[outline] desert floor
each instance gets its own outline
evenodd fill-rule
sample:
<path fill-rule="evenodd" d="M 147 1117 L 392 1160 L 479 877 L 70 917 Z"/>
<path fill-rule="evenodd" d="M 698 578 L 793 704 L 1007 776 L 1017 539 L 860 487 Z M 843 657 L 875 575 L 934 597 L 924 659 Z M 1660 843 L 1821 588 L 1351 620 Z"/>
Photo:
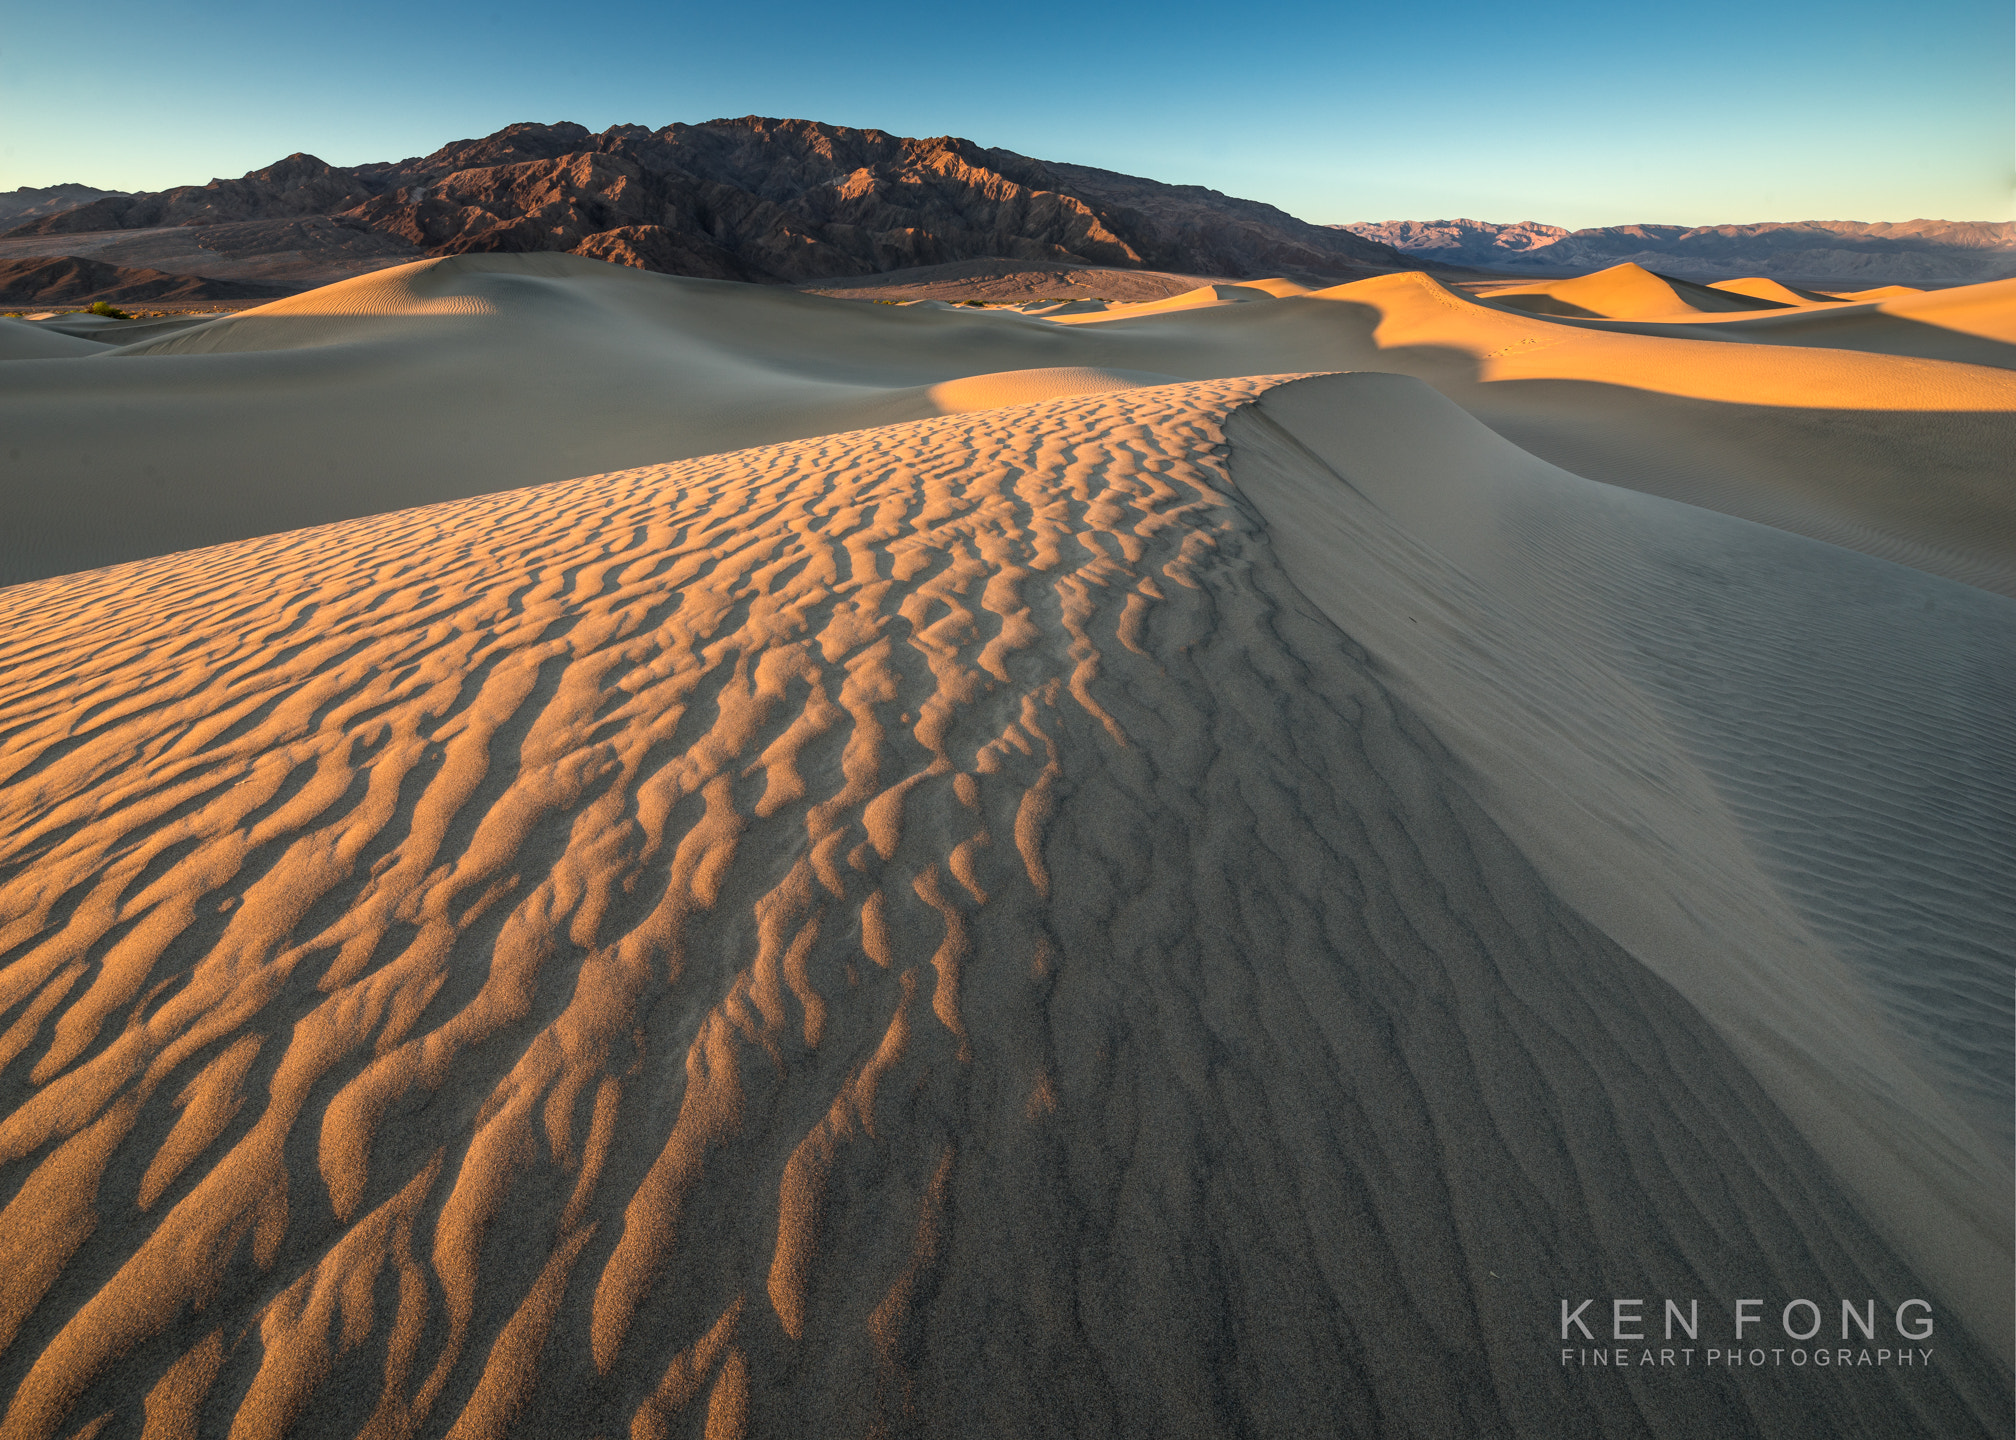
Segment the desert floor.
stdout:
<path fill-rule="evenodd" d="M 1097 288 L 1094 272 L 939 277 L 988 308 L 863 289 L 861 298 L 664 277 L 559 255 L 421 261 L 220 317 L 0 322 L 0 1436 L 372 1436 L 2007 1436 L 2012 1416 L 2012 1013 L 2016 976 L 2016 283 L 1841 297 L 1752 280 L 1700 287 L 1628 267 L 1567 281 L 1448 284 L 1423 275 Z M 1797 1298 L 1815 1303 L 1827 1367 L 1789 1358 Z M 1643 1342 L 1613 1340 L 1613 1298 L 1643 1300 Z M 1666 1339 L 1665 1301 L 1698 1302 L 1698 1340 Z M 1897 1307 L 1916 1298 L 1936 1331 L 1903 1339 Z M 1761 1316 L 1733 1366 L 1735 1304 Z"/>

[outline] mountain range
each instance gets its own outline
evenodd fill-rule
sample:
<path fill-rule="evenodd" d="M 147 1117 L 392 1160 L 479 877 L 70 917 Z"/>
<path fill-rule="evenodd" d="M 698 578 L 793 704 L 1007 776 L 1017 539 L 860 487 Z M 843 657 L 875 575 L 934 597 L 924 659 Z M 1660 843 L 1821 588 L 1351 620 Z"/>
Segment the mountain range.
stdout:
<path fill-rule="evenodd" d="M 98 199 L 123 195 L 127 192 L 107 190 L 81 184 L 68 183 L 45 187 L 21 187 L 11 191 L 0 191 L 0 225 L 18 225 L 73 209 Z"/>
<path fill-rule="evenodd" d="M 1459 266 L 1556 275 L 1577 274 L 1630 262 L 1667 275 L 1711 280 L 1748 275 L 1852 285 L 1977 283 L 2016 276 L 2016 222 L 1954 222 L 1919 219 L 1905 222 L 1808 221 L 1700 226 L 1641 224 L 1572 230 L 1531 221 L 1506 224 L 1459 218 L 1455 220 L 1363 222 L 1335 227 L 1424 259 Z"/>
<path fill-rule="evenodd" d="M 0 235 L 0 258 L 80 253 L 113 265 L 139 265 L 265 283 L 294 280 L 301 288 L 405 260 L 477 252 L 565 251 L 666 273 L 744 281 L 793 283 L 985 258 L 1241 276 L 1298 272 L 1346 279 L 1424 265 L 1382 243 L 1198 186 L 1177 186 L 1089 167 L 1048 162 L 950 137 L 913 139 L 807 121 L 749 117 L 658 129 L 622 124 L 596 134 L 577 124 L 518 123 L 485 138 L 454 142 L 425 157 L 342 168 L 301 153 L 239 178 L 140 194 L 101 194 L 57 213 L 42 213 Z"/>
<path fill-rule="evenodd" d="M 133 194 L 74 184 L 0 192 L 0 303 L 61 304 L 97 299 L 231 299 L 304 290 L 413 260 L 476 252 L 560 251 L 676 275 L 810 286 L 982 261 L 1237 278 L 1284 275 L 1343 281 L 1396 270 L 1453 268 L 1522 275 L 1571 276 L 1630 262 L 1669 276 L 1707 281 L 1747 275 L 1838 287 L 1965 284 L 2016 276 L 2016 223 L 1799 221 L 1698 227 L 1646 224 L 1572 230 L 1531 221 L 1504 224 L 1467 219 L 1314 225 L 1264 203 L 1085 166 L 1042 160 L 952 137 L 917 139 L 808 121 L 751 116 L 661 127 L 522 123 L 406 160 L 339 167 L 302 152 L 238 178 Z"/>

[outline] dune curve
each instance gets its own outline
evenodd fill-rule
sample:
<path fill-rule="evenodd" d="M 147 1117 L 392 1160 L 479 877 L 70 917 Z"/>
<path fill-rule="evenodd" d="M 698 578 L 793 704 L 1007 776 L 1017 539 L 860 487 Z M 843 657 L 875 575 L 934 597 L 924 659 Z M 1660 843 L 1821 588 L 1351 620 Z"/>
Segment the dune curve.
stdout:
<path fill-rule="evenodd" d="M 1476 779 L 1477 795 L 1564 898 L 1699 1007 L 1860 1196 L 1896 1243 L 1999 1352 L 2016 1341 L 2001 1271 L 2008 1269 L 2016 920 L 2016 845 L 2006 820 L 2016 805 L 2016 710 L 2006 658 L 2016 654 L 2016 603 L 1762 526 L 1590 482 L 1534 460 L 1413 379 L 1363 373 L 1276 387 L 1232 422 L 1234 480 L 1260 508 L 1290 576 L 1375 662 Z"/>

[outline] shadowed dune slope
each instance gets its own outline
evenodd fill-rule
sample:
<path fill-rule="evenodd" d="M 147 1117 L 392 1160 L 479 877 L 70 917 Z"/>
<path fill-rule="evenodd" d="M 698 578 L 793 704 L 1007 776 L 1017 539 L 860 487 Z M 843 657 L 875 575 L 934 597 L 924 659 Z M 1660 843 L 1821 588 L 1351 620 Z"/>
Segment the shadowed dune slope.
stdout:
<path fill-rule="evenodd" d="M 32 359 L 58 359 L 75 358 L 102 353 L 104 347 L 92 341 L 56 332 L 9 317 L 0 316 L 0 361 Z"/>
<path fill-rule="evenodd" d="M 1225 417 L 1266 379 L 1122 389 L 466 499 L 0 591 L 0 1021 L 0 1327 L 9 1437 L 96 1433 L 433 1435 L 1268 1434 L 1989 1436 L 2009 1426 L 2008 1382 L 1943 1299 L 1935 1369 L 1621 1375 L 1559 1364 L 1560 1296 L 1700 1296 L 1705 1327 L 1735 1294 L 1876 1297 L 1883 1308 L 1941 1281 L 1888 1243 L 1695 1003 L 1620 946 L 1472 792 L 1464 760 L 1405 692 L 1442 693 L 1310 602 L 1226 468 Z M 1790 985 L 1853 975 L 1800 953 L 1780 965 Z M 1386 564 L 1373 529 L 1337 565 Z"/>
<path fill-rule="evenodd" d="M 1524 454 L 1417 381 L 1390 375 L 1347 375 L 1279 387 L 1233 419 L 1234 479 L 1260 509 L 1287 570 L 1478 777 L 1478 797 L 1563 896 L 1698 1006 L 1854 1188 L 1896 1242 L 2005 1354 L 2012 1342 L 2008 1288 L 2016 909 L 2016 603 L 1813 541 L 1570 475 Z"/>
<path fill-rule="evenodd" d="M 1732 344 L 1673 328 L 1640 335 L 1567 321 L 1489 312 L 1425 277 L 1384 277 L 1320 292 L 1317 300 L 1350 305 L 1379 349 L 1353 367 L 1404 372 L 1425 380 L 1519 446 L 1578 475 L 1747 518 L 2016 597 L 2016 491 L 2000 458 L 2016 446 L 2016 377 L 2003 370 L 1932 356 L 1882 354 L 1812 346 Z M 1786 314 L 1827 336 L 1826 317 Z M 1781 324 L 1776 314 L 1734 325 Z"/>

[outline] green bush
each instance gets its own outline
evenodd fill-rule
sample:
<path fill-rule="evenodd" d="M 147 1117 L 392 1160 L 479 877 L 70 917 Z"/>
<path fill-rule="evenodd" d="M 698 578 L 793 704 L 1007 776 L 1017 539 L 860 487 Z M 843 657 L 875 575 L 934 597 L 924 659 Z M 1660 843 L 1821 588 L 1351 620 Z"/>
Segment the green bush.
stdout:
<path fill-rule="evenodd" d="M 107 301 L 99 300 L 92 304 L 87 313 L 117 319 L 129 319 L 133 318 L 131 314 L 114 306 Z"/>

